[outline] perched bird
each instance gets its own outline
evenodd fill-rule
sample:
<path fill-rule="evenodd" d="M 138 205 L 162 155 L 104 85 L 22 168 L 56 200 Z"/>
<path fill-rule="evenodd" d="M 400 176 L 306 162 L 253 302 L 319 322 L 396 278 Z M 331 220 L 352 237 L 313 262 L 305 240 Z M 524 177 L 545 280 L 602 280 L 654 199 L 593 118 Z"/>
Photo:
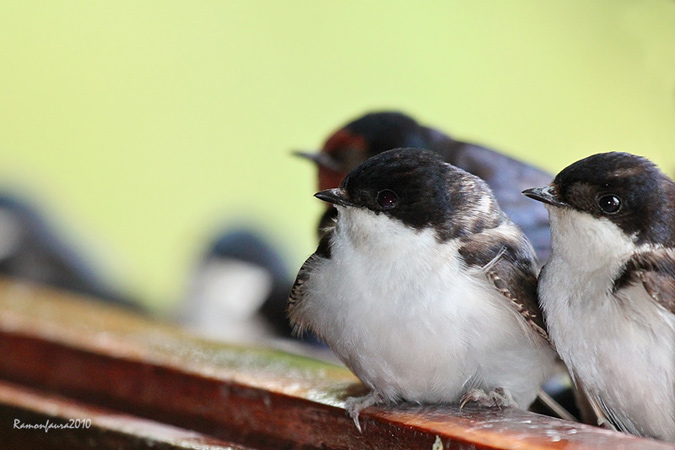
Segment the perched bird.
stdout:
<path fill-rule="evenodd" d="M 13 193 L 3 192 L 0 195 L 0 274 L 14 278 L 42 284 L 84 295 L 91 299 L 112 303 L 142 312 L 141 304 L 122 290 L 114 286 L 97 271 L 94 264 L 75 243 L 63 236 L 48 216 L 31 202 Z"/>
<path fill-rule="evenodd" d="M 214 338 L 239 342 L 261 342 L 274 338 L 291 336 L 291 329 L 285 315 L 286 301 L 294 279 L 280 253 L 268 239 L 251 227 L 237 228 L 221 231 L 209 245 L 194 271 L 185 298 L 176 314 L 177 321 L 196 330 L 201 334 Z"/>
<path fill-rule="evenodd" d="M 539 294 L 552 340 L 560 355 L 567 364 L 576 383 L 583 387 L 597 411 L 619 429 L 634 434 L 675 441 L 675 184 L 647 159 L 626 153 L 602 153 L 580 160 L 561 171 L 549 186 L 525 190 L 524 194 L 545 204 L 550 213 L 552 236 L 552 254 L 542 271 L 539 281 Z"/>
<path fill-rule="evenodd" d="M 337 188 L 320 191 L 315 196 L 338 207 L 337 225 L 323 236 L 316 252 L 302 265 L 289 298 L 289 318 L 298 331 L 309 329 L 322 339 L 371 391 L 366 397 L 349 399 L 347 408 L 358 426 L 358 411 L 372 404 L 404 401 L 423 403 L 449 403 L 477 401 L 483 404 L 528 408 L 553 363 L 555 354 L 548 342 L 536 298 L 536 260 L 531 246 L 520 230 L 504 215 L 485 181 L 445 162 L 433 152 L 417 149 L 396 149 L 376 155 L 353 170 Z"/>
<path fill-rule="evenodd" d="M 458 141 L 437 130 L 421 125 L 412 118 L 399 112 L 377 112 L 365 115 L 347 124 L 330 136 L 319 153 L 295 152 L 300 156 L 311 159 L 318 165 L 318 185 L 320 190 L 337 187 L 345 176 L 359 164 L 372 156 L 393 148 L 412 147 L 431 150 L 442 156 L 445 161 L 485 180 L 495 196 L 501 208 L 524 232 L 534 247 L 539 259 L 544 261 L 550 253 L 550 238 L 548 218 L 545 208 L 524 198 L 521 194 L 522 189 L 547 183 L 554 177 L 549 173 L 495 151 L 479 145 Z M 320 230 L 331 226 L 336 213 L 335 209 L 329 206 L 318 225 Z"/>

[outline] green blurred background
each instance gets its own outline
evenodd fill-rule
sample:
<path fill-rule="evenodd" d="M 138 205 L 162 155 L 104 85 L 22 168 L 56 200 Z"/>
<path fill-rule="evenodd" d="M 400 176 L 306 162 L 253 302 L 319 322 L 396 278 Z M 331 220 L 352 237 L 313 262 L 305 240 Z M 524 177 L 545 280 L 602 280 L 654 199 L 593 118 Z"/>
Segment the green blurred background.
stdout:
<path fill-rule="evenodd" d="M 110 278 L 159 310 L 170 307 L 182 295 L 192 268 L 213 233 L 229 224 L 252 224 L 276 242 L 294 269 L 315 248 L 314 226 L 322 206 L 313 197 L 315 172 L 307 162 L 289 156 L 292 149 L 318 149 L 330 132 L 364 112 L 388 108 L 402 109 L 426 124 L 441 128 L 455 137 L 488 145 L 556 172 L 568 164 L 592 153 L 619 150 L 646 155 L 672 176 L 675 172 L 675 2 L 671 0 L 349 1 L 80 1 L 3 1 L 0 20 L 0 187 L 24 193 L 57 218 L 59 225 L 92 254 Z"/>

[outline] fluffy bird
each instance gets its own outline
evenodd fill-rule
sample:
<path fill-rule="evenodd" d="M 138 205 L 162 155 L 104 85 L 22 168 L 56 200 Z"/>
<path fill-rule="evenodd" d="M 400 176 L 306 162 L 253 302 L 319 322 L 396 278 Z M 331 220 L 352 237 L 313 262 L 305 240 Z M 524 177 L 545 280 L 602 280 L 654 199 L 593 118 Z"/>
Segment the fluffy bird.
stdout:
<path fill-rule="evenodd" d="M 365 115 L 345 125 L 329 137 L 319 153 L 295 152 L 300 156 L 307 158 L 315 162 L 318 168 L 318 185 L 320 190 L 337 187 L 349 172 L 368 158 L 387 150 L 404 147 L 413 147 L 431 150 L 442 156 L 445 161 L 485 180 L 495 196 L 501 208 L 524 232 L 534 247 L 539 259 L 544 261 L 550 253 L 550 237 L 548 216 L 544 207 L 526 199 L 520 194 L 523 189 L 548 183 L 554 175 L 482 146 L 456 140 L 438 130 L 421 125 L 412 118 L 399 112 L 377 112 Z M 335 209 L 329 206 L 318 225 L 320 230 L 331 226 L 336 213 Z"/>
<path fill-rule="evenodd" d="M 452 403 L 474 401 L 487 405 L 529 407 L 553 363 L 554 353 L 547 340 L 536 297 L 536 256 L 526 237 L 501 210 L 485 181 L 449 164 L 432 152 L 418 149 L 395 149 L 372 157 L 352 171 L 337 188 L 320 191 L 315 196 L 336 206 L 338 213 L 337 224 L 323 236 L 316 252 L 302 265 L 289 297 L 289 318 L 298 332 L 309 329 L 322 339 L 371 391 L 366 397 L 348 399 L 347 408 L 357 425 L 360 409 L 379 403 L 393 404 L 402 401 L 422 403 Z"/>
<path fill-rule="evenodd" d="M 576 383 L 584 388 L 597 412 L 621 431 L 675 442 L 675 184 L 647 159 L 630 154 L 613 152 L 597 154 L 581 160 L 562 170 L 548 186 L 525 190 L 524 194 L 545 204 L 550 214 L 552 235 L 552 255 L 540 274 L 539 293 L 552 341 L 568 367 Z"/>

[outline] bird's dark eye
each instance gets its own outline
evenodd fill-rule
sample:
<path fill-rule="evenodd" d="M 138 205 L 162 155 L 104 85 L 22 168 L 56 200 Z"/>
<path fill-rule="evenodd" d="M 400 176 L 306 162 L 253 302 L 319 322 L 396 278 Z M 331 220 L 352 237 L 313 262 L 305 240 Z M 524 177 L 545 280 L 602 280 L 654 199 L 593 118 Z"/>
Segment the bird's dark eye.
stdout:
<path fill-rule="evenodd" d="M 396 193 L 390 190 L 382 190 L 377 195 L 377 202 L 381 207 L 385 209 L 389 209 L 395 207 L 398 201 L 398 197 Z"/>
<path fill-rule="evenodd" d="M 615 195 L 611 194 L 606 194 L 598 197 L 597 202 L 600 209 L 606 213 L 611 214 L 618 212 L 621 207 L 622 203 L 620 198 Z"/>

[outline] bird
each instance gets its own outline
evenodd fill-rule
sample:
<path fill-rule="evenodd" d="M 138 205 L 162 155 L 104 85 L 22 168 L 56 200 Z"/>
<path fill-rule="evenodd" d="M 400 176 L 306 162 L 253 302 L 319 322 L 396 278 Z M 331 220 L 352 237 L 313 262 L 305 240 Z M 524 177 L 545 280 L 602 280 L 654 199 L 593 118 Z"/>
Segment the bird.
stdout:
<path fill-rule="evenodd" d="M 374 404 L 408 402 L 424 404 L 477 402 L 489 406 L 528 408 L 556 358 L 546 333 L 536 297 L 536 256 L 526 237 L 501 210 L 485 181 L 443 161 L 439 155 L 427 150 L 404 148 L 379 153 L 358 166 L 335 188 L 320 191 L 314 196 L 336 206 L 338 213 L 336 226 L 322 236 L 317 249 L 300 268 L 288 300 L 288 316 L 297 333 L 311 329 L 371 391 L 366 396 L 349 398 L 345 406 L 359 429 L 359 411 Z"/>
<path fill-rule="evenodd" d="M 553 344 L 567 365 L 576 384 L 582 387 L 601 420 L 624 432 L 675 442 L 675 183 L 646 158 L 624 152 L 610 152 L 592 155 L 576 162 L 562 170 L 549 185 L 525 190 L 524 195 L 544 203 L 550 213 L 552 238 L 552 255 L 541 271 L 538 290 L 541 304 Z"/>
<path fill-rule="evenodd" d="M 35 201 L 20 193 L 4 189 L 0 194 L 0 274 L 17 280 L 21 280 L 48 286 L 83 296 L 88 299 L 113 304 L 145 315 L 145 309 L 138 300 L 123 289 L 114 285 L 102 274 L 93 258 L 59 227 L 52 216 L 46 213 Z"/>
<path fill-rule="evenodd" d="M 191 276 L 187 290 L 174 315 L 175 321 L 209 338 L 234 342 L 259 343 L 275 338 L 290 338 L 292 331 L 285 316 L 286 302 L 293 280 L 290 270 L 276 245 L 253 225 L 227 225 L 210 239 Z"/>
<path fill-rule="evenodd" d="M 550 236 L 547 212 L 543 206 L 527 200 L 521 194 L 522 189 L 547 183 L 553 178 L 553 174 L 481 145 L 459 141 L 436 129 L 419 124 L 413 117 L 397 111 L 380 111 L 366 114 L 346 124 L 329 136 L 320 152 L 298 151 L 294 154 L 313 161 L 318 166 L 318 189 L 323 190 L 337 187 L 345 176 L 358 165 L 370 157 L 390 149 L 408 147 L 427 149 L 438 153 L 447 162 L 485 180 L 491 189 L 503 211 L 523 230 L 534 247 L 539 259 L 544 262 L 550 253 Z M 337 211 L 329 205 L 319 222 L 319 234 L 333 223 Z"/>

